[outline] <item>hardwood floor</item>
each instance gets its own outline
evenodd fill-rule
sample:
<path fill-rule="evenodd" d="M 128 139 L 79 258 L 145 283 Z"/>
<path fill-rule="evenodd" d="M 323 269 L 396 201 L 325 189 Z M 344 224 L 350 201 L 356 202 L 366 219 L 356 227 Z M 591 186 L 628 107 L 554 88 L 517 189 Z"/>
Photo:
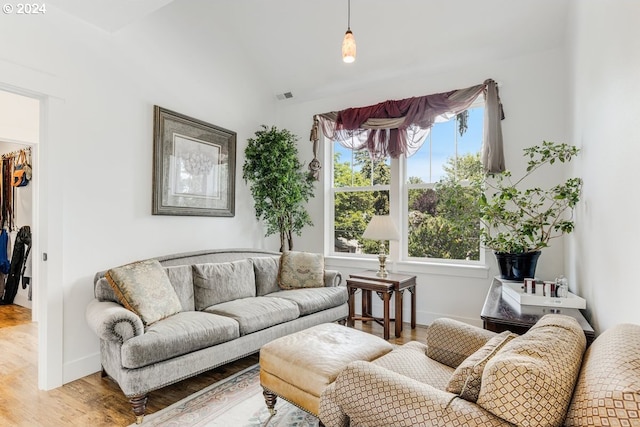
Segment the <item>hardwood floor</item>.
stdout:
<path fill-rule="evenodd" d="M 114 381 L 109 378 L 102 378 L 99 372 L 77 380 L 50 391 L 40 391 L 37 387 L 37 325 L 31 321 L 31 311 L 18 305 L 0 306 L 0 426 L 50 427 L 69 426 L 84 426 L 99 427 L 128 426 L 136 421 L 128 401 Z M 150 393 L 147 414 L 156 412 L 214 383 L 258 362 L 258 353 L 232 363 Z M 413 331 L 406 323 L 401 338 L 392 337 L 388 342 L 400 344 L 413 340 L 424 341 L 427 328 L 419 326 Z M 356 321 L 356 328 L 382 337 L 383 333 L 382 327 L 372 321 L 365 324 Z"/>

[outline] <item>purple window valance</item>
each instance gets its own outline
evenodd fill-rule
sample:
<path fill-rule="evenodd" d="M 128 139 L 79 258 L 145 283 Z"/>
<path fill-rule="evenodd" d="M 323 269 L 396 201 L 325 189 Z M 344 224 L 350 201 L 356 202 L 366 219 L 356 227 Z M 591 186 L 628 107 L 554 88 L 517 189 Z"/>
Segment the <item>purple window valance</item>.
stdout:
<path fill-rule="evenodd" d="M 500 122 L 504 117 L 496 83 L 492 80 L 487 80 L 482 84 L 463 89 L 425 96 L 386 101 L 375 105 L 357 108 L 349 108 L 341 111 L 319 114 L 314 117 L 314 128 L 311 135 L 317 137 L 318 126 L 326 137 L 348 148 L 355 150 L 367 149 L 375 160 L 388 157 L 397 158 L 403 155 L 410 156 L 420 148 L 434 123 L 440 117 L 449 118 L 469 108 L 480 94 L 485 94 L 484 138 L 482 159 L 485 170 L 493 173 L 503 171 L 505 167 L 502 143 L 502 135 Z"/>

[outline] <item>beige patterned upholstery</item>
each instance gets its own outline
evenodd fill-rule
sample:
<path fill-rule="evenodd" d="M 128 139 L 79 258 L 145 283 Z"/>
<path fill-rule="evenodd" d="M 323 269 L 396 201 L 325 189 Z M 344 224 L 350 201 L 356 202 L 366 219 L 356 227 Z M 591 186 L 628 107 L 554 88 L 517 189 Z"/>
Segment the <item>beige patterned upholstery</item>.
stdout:
<path fill-rule="evenodd" d="M 622 324 L 609 329 L 599 336 L 586 352 L 583 365 L 565 422 L 565 426 L 640 426 L 640 325 Z"/>
<path fill-rule="evenodd" d="M 455 368 L 469 356 L 485 345 L 487 341 L 496 334 L 452 319 L 442 318 L 434 321 L 429 327 L 427 331 L 427 356 L 432 359 L 449 366 Z"/>
<path fill-rule="evenodd" d="M 429 385 L 444 391 L 454 370 L 454 369 L 446 365 L 440 363 L 426 356 L 426 345 L 416 341 L 408 343 L 397 349 L 375 360 L 373 363 L 377 365 L 394 371 L 395 372 Z"/>
<path fill-rule="evenodd" d="M 492 338 L 481 348 L 462 362 L 456 369 L 447 384 L 446 391 L 459 395 L 464 399 L 472 402 L 476 402 L 480 392 L 482 375 L 487 362 L 506 344 L 517 335 L 508 331 L 506 331 Z"/>
<path fill-rule="evenodd" d="M 510 426 L 512 425 L 470 402 L 457 398 L 454 394 L 446 392 L 396 373 L 373 363 L 361 362 L 353 362 L 344 369 L 333 384 L 326 388 L 321 397 L 319 412 L 320 418 L 326 427 L 367 426 L 375 427 L 392 426 L 396 427 L 411 426 L 464 426 L 475 427 Z"/>
<path fill-rule="evenodd" d="M 496 415 L 518 426 L 561 426 L 565 416 L 579 372 L 586 343 L 584 332 L 574 318 L 566 316 L 553 314 L 545 316 L 525 334 L 510 341 L 487 363 L 483 374 L 481 388 L 477 404 Z"/>
<path fill-rule="evenodd" d="M 433 352 L 419 343 L 409 343 L 372 362 L 357 361 L 349 364 L 322 393 L 320 398 L 319 417 L 327 427 L 426 426 L 562 426 L 597 426 L 640 427 L 640 325 L 619 325 L 602 334 L 584 354 L 586 340 L 582 330 L 573 318 L 560 315 L 546 315 L 526 334 L 510 340 L 487 361 L 481 379 L 478 403 L 468 401 L 442 389 L 447 387 L 442 378 L 454 370 L 442 363 L 453 364 L 480 341 L 486 343 L 494 334 L 462 324 L 459 329 L 456 321 L 442 319 L 429 328 L 428 343 L 439 347 Z M 478 331 L 477 342 L 472 338 L 474 329 Z M 433 360 L 429 354 L 436 354 L 441 360 Z M 474 359 L 473 350 L 464 357 Z M 453 350 L 447 348 L 445 342 L 450 342 Z"/>

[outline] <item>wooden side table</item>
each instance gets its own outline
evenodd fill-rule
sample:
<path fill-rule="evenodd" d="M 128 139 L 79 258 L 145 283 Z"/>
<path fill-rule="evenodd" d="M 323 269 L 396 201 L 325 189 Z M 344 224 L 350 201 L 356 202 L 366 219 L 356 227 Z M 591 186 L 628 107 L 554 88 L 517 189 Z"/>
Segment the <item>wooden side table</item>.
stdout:
<path fill-rule="evenodd" d="M 355 279 L 392 285 L 392 290 L 395 294 L 395 310 L 396 318 L 394 319 L 395 327 L 395 336 L 400 338 L 403 328 L 403 296 L 405 289 L 411 293 L 411 328 L 415 330 L 416 324 L 416 276 L 398 273 L 389 273 L 385 278 L 376 276 L 376 271 L 371 270 L 367 270 L 354 274 L 350 274 L 350 279 L 347 279 L 347 284 L 351 280 Z M 371 293 L 363 291 L 363 316 L 366 312 L 371 317 Z M 388 339 L 388 334 L 385 334 L 385 339 Z M 352 297 L 350 292 L 350 301 L 352 301 Z"/>
<path fill-rule="evenodd" d="M 567 315 L 575 318 L 584 331 L 588 346 L 592 343 L 595 338 L 595 331 L 582 314 L 579 309 L 528 305 L 517 307 L 515 302 L 511 303 L 502 296 L 502 284 L 499 279 L 494 278 L 486 298 L 481 314 L 481 318 L 485 329 L 495 332 L 502 332 L 506 330 L 519 334 L 523 334 L 528 330 L 543 316 L 550 313 L 561 314 Z"/>
<path fill-rule="evenodd" d="M 384 339 L 389 339 L 390 319 L 390 298 L 394 291 L 393 284 L 357 278 L 350 278 L 346 280 L 349 299 L 348 301 L 349 309 L 349 315 L 347 321 L 347 326 L 353 327 L 355 320 L 367 321 L 371 320 L 380 323 L 384 329 Z M 383 301 L 383 318 L 376 317 L 371 314 L 371 291 L 375 292 Z M 354 295 L 358 288 L 362 290 L 362 315 L 356 318 L 355 311 L 355 306 Z"/>

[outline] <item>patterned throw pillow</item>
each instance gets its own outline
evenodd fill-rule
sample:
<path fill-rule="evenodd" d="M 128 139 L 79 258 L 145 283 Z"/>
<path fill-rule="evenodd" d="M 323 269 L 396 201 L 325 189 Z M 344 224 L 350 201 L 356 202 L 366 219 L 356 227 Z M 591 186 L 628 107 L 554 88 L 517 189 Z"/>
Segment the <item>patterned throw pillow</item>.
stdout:
<path fill-rule="evenodd" d="M 322 254 L 318 254 L 302 252 L 289 251 L 283 253 L 281 257 L 279 274 L 278 278 L 280 287 L 284 289 L 309 288 L 320 287 L 324 287 L 324 258 Z"/>
<path fill-rule="evenodd" d="M 446 391 L 457 394 L 464 399 L 471 402 L 476 402 L 480 391 L 482 375 L 486 363 L 507 343 L 518 335 L 505 331 L 493 337 L 482 347 L 462 362 L 456 369 L 451 377 L 447 386 Z"/>
<path fill-rule="evenodd" d="M 138 315 L 146 326 L 150 324 L 179 312 L 183 310 L 180 301 L 164 269 L 157 260 L 145 260 L 110 269 L 105 276 L 120 301 L 125 307 Z"/>
<path fill-rule="evenodd" d="M 481 390 L 477 400 L 478 405 L 497 416 L 515 425 L 526 427 L 541 426 L 559 426 L 563 423 L 580 369 L 586 344 L 585 334 L 576 320 L 569 316 L 557 314 L 546 314 L 529 331 L 506 344 L 500 352 L 490 359 L 484 369 Z"/>

